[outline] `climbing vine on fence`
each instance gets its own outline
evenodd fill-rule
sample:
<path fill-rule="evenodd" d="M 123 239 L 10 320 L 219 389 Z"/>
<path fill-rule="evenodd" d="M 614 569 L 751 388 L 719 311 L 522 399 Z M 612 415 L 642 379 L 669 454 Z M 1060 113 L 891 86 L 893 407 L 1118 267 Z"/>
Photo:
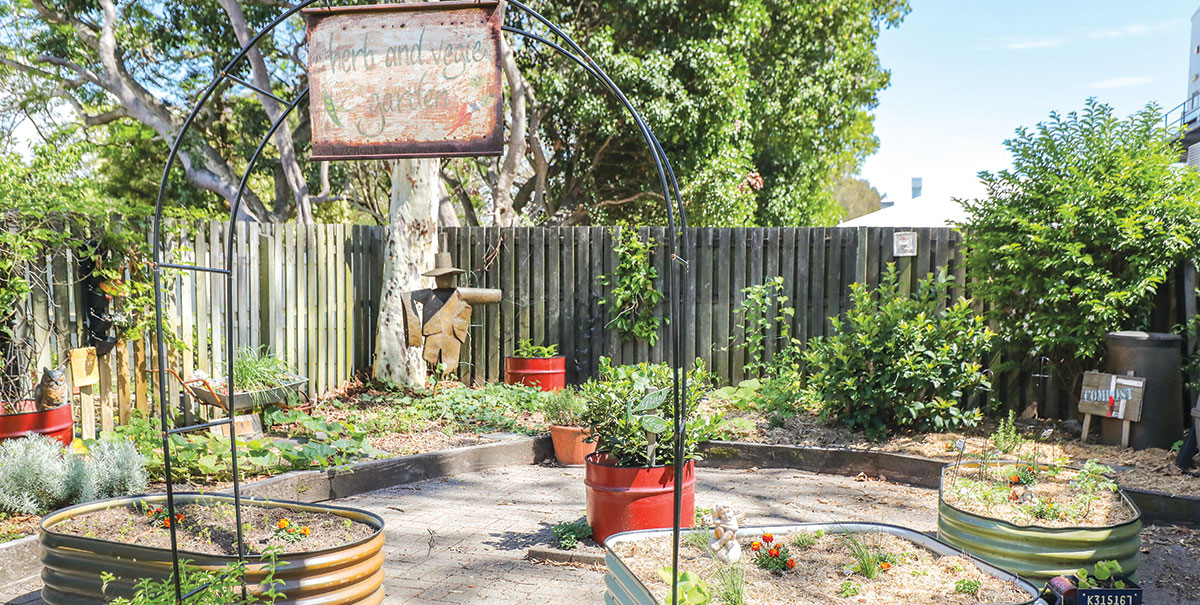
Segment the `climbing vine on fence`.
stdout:
<path fill-rule="evenodd" d="M 650 253 L 656 244 L 652 237 L 643 242 L 634 228 L 624 228 L 619 231 L 614 244 L 614 250 L 618 258 L 618 264 L 613 273 L 600 277 L 603 284 L 613 286 L 610 295 L 602 303 L 610 306 L 614 314 L 611 324 L 624 341 L 641 340 L 653 346 L 657 341 L 661 318 L 654 316 L 654 310 L 665 295 L 654 287 L 654 281 L 658 276 L 657 269 L 650 264 Z"/>

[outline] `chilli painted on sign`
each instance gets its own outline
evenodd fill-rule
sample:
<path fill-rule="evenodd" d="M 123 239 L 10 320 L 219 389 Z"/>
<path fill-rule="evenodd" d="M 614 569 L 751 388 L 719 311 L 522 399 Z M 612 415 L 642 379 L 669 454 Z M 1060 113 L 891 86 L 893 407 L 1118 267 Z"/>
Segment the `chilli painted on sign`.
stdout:
<path fill-rule="evenodd" d="M 304 9 L 308 24 L 308 51 L 313 160 L 500 155 L 503 144 L 503 100 L 500 64 L 500 23 L 497 2 L 434 2 L 417 4 L 376 5 Z"/>

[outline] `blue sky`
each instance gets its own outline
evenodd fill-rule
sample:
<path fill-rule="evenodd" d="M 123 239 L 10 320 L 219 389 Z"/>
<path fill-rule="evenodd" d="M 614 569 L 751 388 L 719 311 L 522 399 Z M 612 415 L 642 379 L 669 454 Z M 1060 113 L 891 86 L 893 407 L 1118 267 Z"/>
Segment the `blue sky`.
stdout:
<path fill-rule="evenodd" d="M 1077 110 L 1090 95 L 1112 105 L 1125 115 L 1153 100 L 1168 110 L 1184 100 L 1187 92 L 1190 22 L 1200 0 L 1103 1 L 1057 0 L 1041 1 L 911 0 L 912 10 L 898 28 L 882 32 L 877 51 L 885 68 L 892 70 L 892 85 L 880 94 L 880 106 L 873 112 L 881 149 L 867 160 L 860 174 L 893 200 L 909 199 L 911 177 L 924 177 L 924 196 L 973 197 L 984 194 L 976 175 L 980 171 L 1009 167 L 1009 156 L 1002 143 L 1020 125 L 1031 126 L 1045 119 L 1051 110 Z"/>

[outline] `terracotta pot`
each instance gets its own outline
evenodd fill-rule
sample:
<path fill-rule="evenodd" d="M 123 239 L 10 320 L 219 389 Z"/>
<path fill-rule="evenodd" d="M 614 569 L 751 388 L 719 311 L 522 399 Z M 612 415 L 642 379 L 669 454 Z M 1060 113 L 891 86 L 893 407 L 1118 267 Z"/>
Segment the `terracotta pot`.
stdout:
<path fill-rule="evenodd" d="M 529 358 L 509 357 L 505 358 L 505 380 L 507 384 L 519 384 L 538 387 L 545 391 L 551 392 L 560 390 L 565 387 L 565 357 L 561 356 L 543 358 Z"/>
<path fill-rule="evenodd" d="M 594 442 L 589 443 L 584 441 L 588 435 L 587 430 L 581 427 L 550 425 L 550 431 L 557 460 L 562 466 L 582 466 L 585 462 L 585 457 L 593 453 L 598 445 Z"/>
<path fill-rule="evenodd" d="M 13 414 L 0 414 L 0 440 L 20 438 L 32 434 L 43 434 L 59 441 L 68 447 L 74 438 L 74 428 L 71 405 L 67 403 L 42 411 L 37 411 L 33 400 L 17 401 L 16 406 L 21 412 Z"/>
<path fill-rule="evenodd" d="M 611 535 L 626 531 L 673 527 L 674 466 L 642 467 L 618 467 L 605 451 L 586 456 L 585 482 L 587 498 L 587 519 L 593 530 L 593 539 L 601 545 Z M 695 510 L 694 499 L 694 460 L 688 460 L 683 469 L 681 527 L 693 526 Z"/>

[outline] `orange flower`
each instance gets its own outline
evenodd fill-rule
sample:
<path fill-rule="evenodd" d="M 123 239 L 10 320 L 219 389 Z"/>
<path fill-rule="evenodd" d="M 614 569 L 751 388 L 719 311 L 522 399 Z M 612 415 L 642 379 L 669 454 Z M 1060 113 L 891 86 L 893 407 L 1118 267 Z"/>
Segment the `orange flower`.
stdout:
<path fill-rule="evenodd" d="M 886 561 L 882 561 L 880 564 L 880 568 L 884 571 L 886 571 L 890 570 L 891 565 L 890 563 Z"/>
<path fill-rule="evenodd" d="M 759 541 L 753 541 L 750 547 L 752 551 L 758 551 L 761 549 L 762 545 Z"/>
<path fill-rule="evenodd" d="M 175 520 L 178 524 L 178 522 L 182 522 L 186 516 L 182 513 L 177 513 L 175 517 Z"/>
<path fill-rule="evenodd" d="M 310 529 L 308 526 L 305 526 L 301 527 L 300 532 L 302 535 L 307 536 L 310 534 Z"/>
<path fill-rule="evenodd" d="M 1019 483 L 1020 479 L 1019 475 L 1014 474 L 1009 478 L 1011 483 Z"/>
<path fill-rule="evenodd" d="M 164 528 L 168 528 L 171 526 L 171 522 L 169 518 L 165 518 L 164 520 L 163 518 L 162 524 Z"/>
<path fill-rule="evenodd" d="M 780 554 L 780 550 L 777 548 L 770 548 L 768 552 L 769 556 L 774 557 L 778 557 Z"/>
<path fill-rule="evenodd" d="M 286 529 L 290 523 L 288 519 L 284 518 L 277 521 L 277 527 L 280 529 Z"/>
<path fill-rule="evenodd" d="M 767 544 L 771 544 L 773 541 L 773 535 L 769 533 L 767 533 L 762 535 L 762 541 Z"/>
<path fill-rule="evenodd" d="M 786 565 L 787 569 L 793 569 L 796 567 L 796 563 L 794 559 L 789 558 L 786 562 Z"/>

